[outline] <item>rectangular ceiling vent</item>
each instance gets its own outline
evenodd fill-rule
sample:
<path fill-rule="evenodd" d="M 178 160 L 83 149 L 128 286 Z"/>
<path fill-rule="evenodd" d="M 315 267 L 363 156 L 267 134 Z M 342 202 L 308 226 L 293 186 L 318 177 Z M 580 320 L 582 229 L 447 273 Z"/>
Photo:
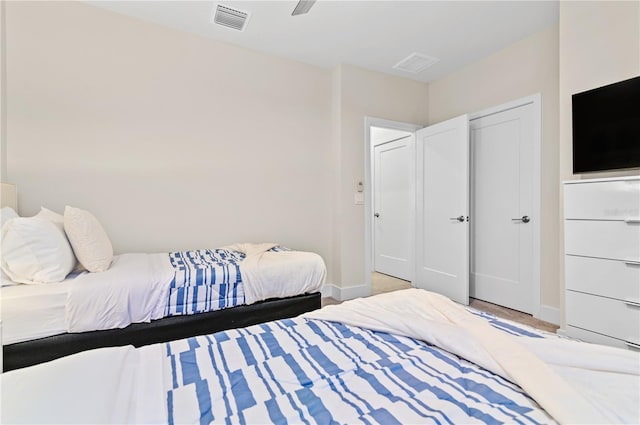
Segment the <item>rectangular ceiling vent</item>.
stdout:
<path fill-rule="evenodd" d="M 415 74 L 419 73 L 431 66 L 439 61 L 439 59 L 434 57 L 418 53 L 413 53 L 393 66 L 393 68 L 399 70 Z"/>
<path fill-rule="evenodd" d="M 247 12 L 225 6 L 218 4 L 214 11 L 213 23 L 221 25 L 241 31 L 244 31 L 250 14 Z"/>

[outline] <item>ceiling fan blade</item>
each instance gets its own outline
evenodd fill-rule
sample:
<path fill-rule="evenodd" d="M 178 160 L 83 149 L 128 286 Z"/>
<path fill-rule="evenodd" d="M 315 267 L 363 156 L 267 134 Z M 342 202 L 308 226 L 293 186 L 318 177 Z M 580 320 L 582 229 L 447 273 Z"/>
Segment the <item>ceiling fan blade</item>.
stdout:
<path fill-rule="evenodd" d="M 317 0 L 299 0 L 299 1 L 294 9 L 292 13 L 292 16 L 294 16 L 308 13 L 309 11 L 316 1 Z"/>

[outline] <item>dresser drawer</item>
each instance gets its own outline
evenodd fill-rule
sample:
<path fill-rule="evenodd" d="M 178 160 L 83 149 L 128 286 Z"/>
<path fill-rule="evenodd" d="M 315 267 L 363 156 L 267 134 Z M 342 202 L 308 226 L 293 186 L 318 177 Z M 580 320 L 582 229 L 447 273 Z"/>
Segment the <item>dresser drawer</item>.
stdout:
<path fill-rule="evenodd" d="M 640 261 L 640 223 L 627 223 L 623 221 L 599 221 L 577 220 L 565 220 L 565 254 L 625 260 Z"/>
<path fill-rule="evenodd" d="M 621 301 L 572 291 L 566 291 L 565 296 L 567 325 L 591 331 L 616 338 L 636 344 L 640 344 L 640 306 L 631 306 Z"/>
<path fill-rule="evenodd" d="M 564 185 L 565 218 L 582 219 L 603 219 L 610 220 L 615 219 L 640 218 L 640 179 L 621 180 L 581 183 L 568 183 Z"/>
<path fill-rule="evenodd" d="M 620 260 L 615 260 L 565 255 L 565 289 L 584 292 L 624 300 L 640 302 L 640 262 L 633 264 L 627 264 Z"/>
<path fill-rule="evenodd" d="M 610 337 L 593 332 L 571 326 L 567 326 L 566 331 L 566 335 L 572 338 L 575 338 L 587 342 L 627 349 L 633 351 L 640 351 L 640 346 L 634 344 L 630 344 L 620 339 Z"/>

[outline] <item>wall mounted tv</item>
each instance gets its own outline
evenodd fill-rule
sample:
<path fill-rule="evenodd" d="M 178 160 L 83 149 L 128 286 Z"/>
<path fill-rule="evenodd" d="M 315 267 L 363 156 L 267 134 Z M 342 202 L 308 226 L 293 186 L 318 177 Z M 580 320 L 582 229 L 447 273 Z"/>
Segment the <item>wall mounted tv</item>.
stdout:
<path fill-rule="evenodd" d="M 572 95 L 573 145 L 573 173 L 581 173 L 640 167 L 640 76 L 609 85 Z"/>

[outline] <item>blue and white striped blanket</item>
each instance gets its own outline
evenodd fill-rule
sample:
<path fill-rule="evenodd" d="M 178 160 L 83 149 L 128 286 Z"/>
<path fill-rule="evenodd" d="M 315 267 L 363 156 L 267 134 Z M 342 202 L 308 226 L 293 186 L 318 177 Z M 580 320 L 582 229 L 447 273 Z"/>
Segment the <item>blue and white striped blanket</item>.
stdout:
<path fill-rule="evenodd" d="M 169 423 L 378 423 L 382 424 L 499 422 L 548 423 L 553 421 L 539 406 L 516 385 L 451 353 L 418 340 L 322 320 L 295 318 L 173 342 L 166 344 L 165 370 L 169 372 L 165 382 Z M 532 331 L 488 316 L 494 326 L 515 334 L 533 335 Z"/>
<path fill-rule="evenodd" d="M 100 273 L 83 273 L 76 278 L 70 288 L 65 309 L 67 332 L 82 332 L 106 329 L 123 328 L 133 323 L 147 322 L 169 316 L 186 315 L 212 311 L 253 303 L 271 298 L 284 298 L 319 291 L 324 281 L 326 268 L 320 255 L 310 252 L 295 251 L 273 244 L 236 244 L 238 249 L 230 247 L 167 253 L 129 253 L 115 256 L 110 269 Z"/>
<path fill-rule="evenodd" d="M 244 304 L 244 293 L 239 263 L 244 259 L 245 254 L 235 251 L 221 249 L 174 252 L 169 254 L 170 261 L 175 270 L 175 274 L 170 284 L 165 316 L 171 316 L 199 313 L 227 308 Z"/>
<path fill-rule="evenodd" d="M 499 423 L 503 422 L 534 423 L 637 423 L 640 394 L 640 356 L 629 351 L 576 342 L 484 314 L 472 313 L 441 295 L 418 289 L 405 290 L 354 300 L 306 313 L 299 317 L 167 344 L 165 348 L 165 389 L 169 423 L 272 423 Z"/>
<path fill-rule="evenodd" d="M 176 272 L 170 284 L 165 316 L 184 315 L 218 310 L 245 304 L 245 296 L 240 264 L 245 258 L 245 254 L 241 252 L 227 249 L 204 249 L 188 251 L 174 252 L 169 254 L 170 262 Z M 288 248 L 277 246 L 268 251 L 273 252 L 289 251 Z"/>

